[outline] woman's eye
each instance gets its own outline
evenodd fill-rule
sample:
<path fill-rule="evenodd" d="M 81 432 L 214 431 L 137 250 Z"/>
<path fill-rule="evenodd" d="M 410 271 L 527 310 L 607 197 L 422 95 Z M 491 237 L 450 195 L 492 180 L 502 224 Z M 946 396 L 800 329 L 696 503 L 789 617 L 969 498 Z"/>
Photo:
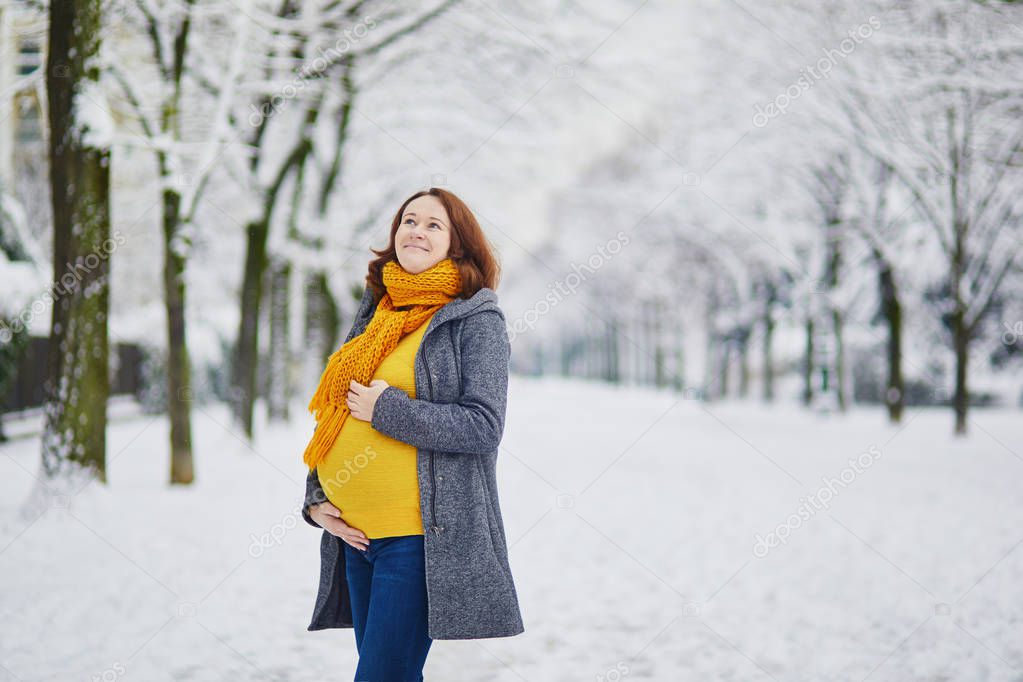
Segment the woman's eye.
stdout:
<path fill-rule="evenodd" d="M 431 223 L 430 226 L 433 227 L 438 227 L 439 229 L 439 225 L 436 223 Z"/>

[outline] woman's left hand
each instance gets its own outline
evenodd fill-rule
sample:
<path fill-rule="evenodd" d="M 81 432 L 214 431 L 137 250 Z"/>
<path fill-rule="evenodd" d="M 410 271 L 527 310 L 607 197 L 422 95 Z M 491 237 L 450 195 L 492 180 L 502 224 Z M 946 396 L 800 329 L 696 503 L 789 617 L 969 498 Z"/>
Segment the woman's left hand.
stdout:
<path fill-rule="evenodd" d="M 350 386 L 347 396 L 347 404 L 352 416 L 368 422 L 372 420 L 373 409 L 379 396 L 390 385 L 382 379 L 375 379 L 367 387 L 354 380 L 350 380 Z"/>

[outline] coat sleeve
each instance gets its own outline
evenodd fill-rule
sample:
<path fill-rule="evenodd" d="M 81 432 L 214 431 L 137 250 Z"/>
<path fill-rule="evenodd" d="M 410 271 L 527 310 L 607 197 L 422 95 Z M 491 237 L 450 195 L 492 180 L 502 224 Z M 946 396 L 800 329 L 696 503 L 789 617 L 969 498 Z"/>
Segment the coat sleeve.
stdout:
<path fill-rule="evenodd" d="M 323 490 L 318 478 L 317 470 L 315 468 L 307 474 L 305 496 L 301 512 L 304 520 L 309 524 L 318 528 L 323 528 L 312 519 L 309 512 L 309 508 L 314 505 L 321 503 L 327 500 L 326 494 Z"/>
<path fill-rule="evenodd" d="M 502 437 L 506 411 L 510 352 L 510 344 L 502 315 L 495 311 L 484 311 L 464 319 L 461 337 L 461 395 L 456 403 L 443 403 L 411 398 L 404 390 L 390 385 L 381 393 L 374 406 L 370 424 L 374 429 L 397 440 L 420 448 L 451 453 L 482 454 L 496 451 Z"/>

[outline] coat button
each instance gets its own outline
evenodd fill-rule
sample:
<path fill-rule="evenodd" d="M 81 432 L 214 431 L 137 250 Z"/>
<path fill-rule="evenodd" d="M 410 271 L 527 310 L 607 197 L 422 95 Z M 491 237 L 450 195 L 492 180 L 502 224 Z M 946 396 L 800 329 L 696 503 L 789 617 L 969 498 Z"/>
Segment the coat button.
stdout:
<path fill-rule="evenodd" d="M 443 476 L 438 476 L 437 479 L 439 481 L 443 481 Z"/>

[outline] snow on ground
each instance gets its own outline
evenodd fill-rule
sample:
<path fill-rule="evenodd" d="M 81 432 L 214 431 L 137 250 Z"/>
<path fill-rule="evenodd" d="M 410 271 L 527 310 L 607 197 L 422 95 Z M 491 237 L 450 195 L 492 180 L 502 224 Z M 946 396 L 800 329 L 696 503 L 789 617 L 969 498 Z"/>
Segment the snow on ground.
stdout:
<path fill-rule="evenodd" d="M 902 427 L 888 425 L 879 409 L 858 408 L 846 417 L 817 416 L 792 405 L 772 408 L 740 403 L 701 404 L 666 392 L 513 376 L 508 420 L 499 467 L 502 505 L 527 632 L 514 638 L 434 642 L 425 673 L 431 680 L 941 680 L 1023 680 L 1023 463 L 1019 411 L 974 411 L 968 439 L 953 440 L 948 410 L 910 410 Z M 22 438 L 0 449 L 0 680 L 352 680 L 356 659 L 352 630 L 306 631 L 317 586 L 319 531 L 305 525 L 297 513 L 305 473 L 300 454 L 313 424 L 297 404 L 292 425 L 264 428 L 251 449 L 235 435 L 221 406 L 203 406 L 194 414 L 198 481 L 189 488 L 168 488 L 167 424 L 162 417 L 125 416 L 109 428 L 109 487 L 95 484 L 32 522 L 16 514 L 38 471 L 38 439 Z M 755 554 L 755 542 L 786 523 L 791 532 L 783 544 Z M 793 518 L 809 495 L 822 500 L 827 477 L 834 496 L 825 508 Z"/>

